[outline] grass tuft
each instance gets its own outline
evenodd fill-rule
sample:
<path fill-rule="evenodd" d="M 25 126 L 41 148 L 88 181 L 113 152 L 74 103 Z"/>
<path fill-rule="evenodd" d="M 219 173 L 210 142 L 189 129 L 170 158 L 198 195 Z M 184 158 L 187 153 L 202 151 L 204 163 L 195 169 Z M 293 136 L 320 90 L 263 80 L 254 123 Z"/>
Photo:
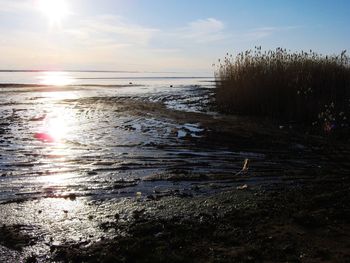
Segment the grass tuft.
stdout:
<path fill-rule="evenodd" d="M 345 51 L 338 55 L 325 56 L 312 51 L 306 52 L 302 51 L 294 53 L 281 48 L 271 51 L 262 51 L 260 46 L 254 49 L 246 51 L 234 56 L 227 54 L 223 60 L 219 60 L 215 66 L 216 90 L 216 100 L 218 108 L 223 112 L 265 116 L 286 121 L 296 121 L 307 125 L 320 126 L 326 131 L 340 127 L 349 128 L 350 106 L 350 60 Z"/>

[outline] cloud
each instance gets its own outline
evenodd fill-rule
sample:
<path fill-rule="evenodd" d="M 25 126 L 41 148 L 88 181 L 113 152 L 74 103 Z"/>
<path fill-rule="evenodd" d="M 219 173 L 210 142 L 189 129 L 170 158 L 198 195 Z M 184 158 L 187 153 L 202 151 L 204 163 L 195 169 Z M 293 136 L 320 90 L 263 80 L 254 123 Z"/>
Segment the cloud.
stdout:
<path fill-rule="evenodd" d="M 198 33 L 202 34 L 204 33 L 206 34 L 210 33 L 214 33 L 222 31 L 224 28 L 224 23 L 214 18 L 206 18 L 208 19 L 203 19 L 197 20 L 193 22 L 189 23 L 189 26 L 190 30 L 196 32 L 194 33 Z"/>
<path fill-rule="evenodd" d="M 177 37 L 177 38 L 190 40 L 199 43 L 210 43 L 222 40 L 226 38 L 226 34 L 224 32 L 225 27 L 223 22 L 214 18 L 208 18 L 204 19 L 201 19 L 188 23 L 186 27 L 176 29 L 173 35 Z"/>
<path fill-rule="evenodd" d="M 97 16 L 92 18 L 88 18 L 80 20 L 75 27 L 64 31 L 69 34 L 77 40 L 82 41 L 86 44 L 95 45 L 117 43 L 124 46 L 146 46 L 152 38 L 159 30 L 155 28 L 147 27 L 136 24 L 126 22 L 119 16 L 104 15 L 102 16 Z"/>
<path fill-rule="evenodd" d="M 271 35 L 277 31 L 278 31 L 278 28 L 272 27 L 259 27 L 261 28 L 256 28 L 252 30 L 250 30 L 244 34 L 244 36 L 246 39 L 250 39 L 254 40 L 263 38 L 267 37 Z"/>
<path fill-rule="evenodd" d="M 295 26 L 285 26 L 283 27 L 260 27 L 253 29 L 249 30 L 242 34 L 244 40 L 257 40 L 268 37 L 276 33 L 284 32 L 287 31 L 299 28 Z"/>

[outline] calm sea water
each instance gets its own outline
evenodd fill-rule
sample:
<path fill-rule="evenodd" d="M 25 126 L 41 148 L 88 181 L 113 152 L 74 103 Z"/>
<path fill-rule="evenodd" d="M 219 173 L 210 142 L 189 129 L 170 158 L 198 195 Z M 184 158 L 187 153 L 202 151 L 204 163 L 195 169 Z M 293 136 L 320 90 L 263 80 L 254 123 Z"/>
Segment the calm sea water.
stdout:
<path fill-rule="evenodd" d="M 197 146 L 193 149 L 188 145 L 203 137 L 206 131 L 196 118 L 186 118 L 186 114 L 201 113 L 212 96 L 212 87 L 213 83 L 211 77 L 163 73 L 84 72 L 0 72 L 0 83 L 10 83 L 19 85 L 3 85 L 0 90 L 0 203 L 35 198 L 46 198 L 48 189 L 53 196 L 60 196 L 72 193 L 80 196 L 119 197 L 123 188 L 123 195 L 134 196 L 134 192 L 153 193 L 153 188 L 159 186 L 152 182 L 140 182 L 143 177 L 163 173 L 167 175 L 183 166 L 185 170 L 208 171 L 208 157 L 216 160 L 210 169 L 223 171 L 222 166 L 231 173 L 233 164 L 226 151 L 209 149 L 204 144 L 201 150 Z M 43 84 L 49 87 L 33 86 L 19 86 L 22 84 Z M 189 154 L 194 157 L 184 160 L 183 154 Z M 62 87 L 52 88 L 52 85 L 62 86 L 73 85 L 66 88 Z M 127 187 L 131 189 L 129 194 L 124 193 Z M 222 162 L 217 161 L 222 157 Z"/>
<path fill-rule="evenodd" d="M 0 71 L 0 83 L 5 84 L 11 83 L 12 84 L 33 84 L 56 85 L 127 85 L 131 83 L 138 85 L 192 85 L 199 84 L 204 85 L 213 81 L 213 77 L 203 74 L 175 73 L 147 72 L 128 72 L 86 71 L 82 72 L 68 71 Z"/>

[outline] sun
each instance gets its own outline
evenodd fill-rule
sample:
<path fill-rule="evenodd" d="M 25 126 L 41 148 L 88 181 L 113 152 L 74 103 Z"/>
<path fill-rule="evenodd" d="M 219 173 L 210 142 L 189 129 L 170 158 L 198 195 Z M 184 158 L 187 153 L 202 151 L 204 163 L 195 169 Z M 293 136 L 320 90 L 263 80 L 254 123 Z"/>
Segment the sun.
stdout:
<path fill-rule="evenodd" d="M 66 17 L 69 13 L 69 9 L 66 1 L 64 0 L 37 0 L 38 8 L 49 20 L 51 26 L 55 26 L 60 25 L 64 17 Z"/>

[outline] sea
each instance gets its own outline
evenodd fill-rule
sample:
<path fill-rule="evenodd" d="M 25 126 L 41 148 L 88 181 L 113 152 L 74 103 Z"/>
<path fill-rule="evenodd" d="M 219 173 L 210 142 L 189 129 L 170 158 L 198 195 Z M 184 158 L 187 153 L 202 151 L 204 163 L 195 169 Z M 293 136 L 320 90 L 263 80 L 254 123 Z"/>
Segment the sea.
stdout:
<path fill-rule="evenodd" d="M 214 80 L 213 76 L 207 74 L 179 72 L 150 72 L 128 71 L 96 71 L 92 70 L 88 71 L 54 71 L 20 70 L 0 70 L 0 84 L 28 84 L 51 85 L 63 86 L 68 85 L 127 85 L 131 84 L 138 85 L 186 85 L 203 84 L 201 85 L 211 84 Z"/>

